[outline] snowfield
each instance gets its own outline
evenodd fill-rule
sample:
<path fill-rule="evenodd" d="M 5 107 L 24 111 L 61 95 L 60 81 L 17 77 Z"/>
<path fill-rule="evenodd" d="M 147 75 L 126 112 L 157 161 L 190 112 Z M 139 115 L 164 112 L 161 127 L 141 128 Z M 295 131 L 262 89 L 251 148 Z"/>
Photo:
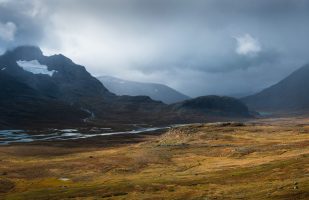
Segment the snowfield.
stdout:
<path fill-rule="evenodd" d="M 30 72 L 34 74 L 44 74 L 49 76 L 52 77 L 55 72 L 58 72 L 55 70 L 48 70 L 48 67 L 45 65 L 40 64 L 37 60 L 27 61 L 20 60 L 16 62 L 18 65 L 26 71 Z"/>

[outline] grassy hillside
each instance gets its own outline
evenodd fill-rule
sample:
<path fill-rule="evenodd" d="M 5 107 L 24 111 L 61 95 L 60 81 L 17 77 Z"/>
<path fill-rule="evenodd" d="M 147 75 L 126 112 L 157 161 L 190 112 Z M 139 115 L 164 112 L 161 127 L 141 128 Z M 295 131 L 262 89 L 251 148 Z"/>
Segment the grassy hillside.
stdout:
<path fill-rule="evenodd" d="M 41 144 L 6 146 L 0 147 L 0 198 L 12 200 L 23 199 L 41 200 L 48 199 L 146 199 L 257 199 L 306 199 L 309 195 L 309 119 L 273 119 L 271 120 L 261 120 L 245 124 L 237 123 L 223 123 L 194 125 L 173 129 L 162 135 L 136 136 L 133 143 L 129 138 L 124 144 L 118 144 L 103 146 L 97 138 L 96 142 L 84 140 L 82 146 L 66 143 Z"/>

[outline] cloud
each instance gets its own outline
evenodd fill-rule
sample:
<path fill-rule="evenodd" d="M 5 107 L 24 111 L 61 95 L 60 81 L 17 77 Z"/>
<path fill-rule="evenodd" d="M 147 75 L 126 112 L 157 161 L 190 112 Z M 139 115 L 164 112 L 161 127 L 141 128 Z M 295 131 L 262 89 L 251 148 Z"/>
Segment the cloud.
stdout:
<path fill-rule="evenodd" d="M 190 95 L 246 93 L 259 90 L 279 80 L 309 60 L 309 25 L 309 1 L 271 0 L 266 1 L 256 0 L 147 0 L 129 0 L 125 1 L 109 0 L 0 0 L 0 18 L 4 25 L 8 22 L 14 23 L 17 28 L 14 35 L 14 40 L 9 41 L 0 39 L 0 49 L 25 44 L 32 44 L 40 46 L 46 54 L 61 53 L 69 57 L 77 63 L 84 65 L 91 73 L 97 75 L 106 74 L 137 81 L 143 81 L 164 83 Z"/>
<path fill-rule="evenodd" d="M 17 28 L 15 24 L 13 22 L 9 22 L 3 23 L 0 22 L 0 39 L 1 39 L 8 42 L 9 41 L 13 41 L 14 39 Z"/>
<path fill-rule="evenodd" d="M 235 37 L 235 38 L 237 42 L 236 53 L 240 55 L 255 55 L 261 51 L 261 46 L 258 40 L 254 38 L 249 34 L 248 33 L 246 34 L 241 36 Z"/>
<path fill-rule="evenodd" d="M 0 4 L 5 4 L 10 0 L 0 0 Z"/>
<path fill-rule="evenodd" d="M 50 13 L 49 9 L 46 4 L 42 4 L 42 1 L 34 0 L 25 0 L 21 1 L 15 0 L 0 1 L 0 21 L 3 32 L 4 37 L 2 39 L 0 36 L 0 46 L 4 48 L 11 48 L 15 46 L 28 44 L 31 45 L 40 45 L 41 40 L 47 35 L 46 28 L 50 26 L 49 17 Z"/>

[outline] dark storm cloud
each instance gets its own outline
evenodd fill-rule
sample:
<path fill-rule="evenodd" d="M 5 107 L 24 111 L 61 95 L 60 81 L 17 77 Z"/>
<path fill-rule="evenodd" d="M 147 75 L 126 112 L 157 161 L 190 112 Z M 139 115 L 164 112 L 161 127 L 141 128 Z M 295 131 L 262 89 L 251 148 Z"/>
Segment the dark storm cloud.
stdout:
<path fill-rule="evenodd" d="M 309 60 L 309 41 L 307 37 L 309 33 L 309 1 L 305 0 L 169 0 L 49 0 L 42 1 L 34 0 L 15 1 L 11 0 L 0 0 L 0 46 L 7 47 L 23 44 L 36 44 L 41 46 L 46 53 L 63 53 L 87 67 L 94 74 L 108 74 L 133 80 L 157 82 L 165 83 L 193 96 L 213 93 L 218 94 L 248 93 L 256 91 L 276 82 Z M 3 35 L 1 40 L 1 26 Z M 12 30 L 5 30 L 8 26 Z M 11 39 L 14 32 L 14 40 Z"/>
<path fill-rule="evenodd" d="M 44 29 L 45 27 L 44 22 L 44 18 L 42 15 L 43 10 L 40 9 L 36 1 L 18 1 L 4 0 L 0 0 L 0 24 L 12 24 L 15 26 L 15 30 L 12 36 L 12 40 L 6 40 L 5 38 L 1 38 L 0 34 L 0 44 L 2 47 L 11 48 L 18 45 L 31 44 L 38 45 L 41 40 L 44 36 Z"/>

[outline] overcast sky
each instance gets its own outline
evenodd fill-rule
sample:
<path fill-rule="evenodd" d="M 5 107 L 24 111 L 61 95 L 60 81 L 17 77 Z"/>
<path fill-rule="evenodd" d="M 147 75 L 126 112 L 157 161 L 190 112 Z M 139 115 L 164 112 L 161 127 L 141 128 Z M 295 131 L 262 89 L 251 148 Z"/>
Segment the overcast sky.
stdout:
<path fill-rule="evenodd" d="M 229 95 L 248 94 L 262 89 L 278 81 L 309 61 L 309 0 L 178 0 L 0 0 L 0 51 L 19 45 L 25 44 L 38 45 L 46 55 L 57 53 L 62 53 L 77 63 L 83 65 L 94 75 L 110 75 L 129 80 L 155 82 L 166 84 L 190 96 L 197 96 L 210 94 Z"/>

